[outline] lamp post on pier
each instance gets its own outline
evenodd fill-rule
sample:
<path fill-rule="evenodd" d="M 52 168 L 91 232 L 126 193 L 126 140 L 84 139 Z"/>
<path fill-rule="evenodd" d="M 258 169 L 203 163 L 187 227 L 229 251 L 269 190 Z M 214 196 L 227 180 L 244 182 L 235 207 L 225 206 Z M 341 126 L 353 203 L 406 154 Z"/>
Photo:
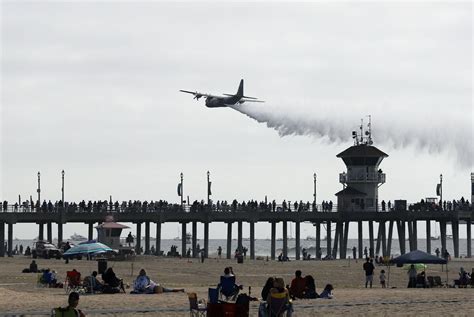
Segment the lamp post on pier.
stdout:
<path fill-rule="evenodd" d="M 317 209 L 316 198 L 316 188 L 317 178 L 317 174 L 315 173 L 313 174 L 314 180 L 314 195 L 313 193 L 314 199 L 313 203 L 314 209 Z M 315 211 L 317 210 L 312 210 Z"/>
<path fill-rule="evenodd" d="M 180 176 L 180 191 L 179 195 L 180 193 L 181 204 L 181 208 L 183 208 L 183 174 L 181 171 Z"/>
<path fill-rule="evenodd" d="M 62 195 L 62 206 L 64 209 L 65 204 L 64 199 L 64 182 L 65 172 L 63 169 L 61 173 L 62 175 L 62 189 L 61 187 Z"/>
<path fill-rule="evenodd" d="M 207 171 L 207 203 L 209 207 L 210 203 L 211 187 L 210 178 L 210 173 L 211 172 Z"/>
<path fill-rule="evenodd" d="M 443 208 L 443 187 L 442 189 L 443 185 L 442 183 L 443 181 L 443 176 L 444 175 L 440 174 L 440 206 L 442 210 Z"/>
<path fill-rule="evenodd" d="M 40 185 L 40 174 L 39 170 L 37 174 L 38 178 L 38 185 L 37 189 L 38 199 L 38 206 L 41 206 L 40 193 L 41 192 Z"/>

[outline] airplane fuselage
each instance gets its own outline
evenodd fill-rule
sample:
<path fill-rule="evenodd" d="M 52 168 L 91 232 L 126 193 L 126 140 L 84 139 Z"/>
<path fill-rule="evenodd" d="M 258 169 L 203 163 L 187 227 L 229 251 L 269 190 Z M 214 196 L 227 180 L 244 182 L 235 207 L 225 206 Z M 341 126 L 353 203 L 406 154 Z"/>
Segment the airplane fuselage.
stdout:
<path fill-rule="evenodd" d="M 233 105 L 240 101 L 241 98 L 238 96 L 233 96 L 229 97 L 207 97 L 205 103 L 206 107 L 212 108 L 223 107 L 228 107 L 229 105 Z"/>

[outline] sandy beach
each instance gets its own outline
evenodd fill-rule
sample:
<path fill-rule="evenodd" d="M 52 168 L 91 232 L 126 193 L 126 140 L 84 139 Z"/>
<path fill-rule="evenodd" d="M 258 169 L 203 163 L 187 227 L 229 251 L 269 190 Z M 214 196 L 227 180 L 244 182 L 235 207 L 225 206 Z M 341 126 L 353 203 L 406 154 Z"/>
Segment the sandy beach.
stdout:
<path fill-rule="evenodd" d="M 361 315 L 384 316 L 428 316 L 433 315 L 456 316 L 472 316 L 474 312 L 474 289 L 441 288 L 431 289 L 407 289 L 407 273 L 403 268 L 391 267 L 390 274 L 389 288 L 383 290 L 378 281 L 378 275 L 383 268 L 388 273 L 387 267 L 379 266 L 376 269 L 373 289 L 365 289 L 364 284 L 364 274 L 361 261 L 348 260 L 326 261 L 294 261 L 282 263 L 260 260 L 245 260 L 243 264 L 237 264 L 235 260 L 207 259 L 204 264 L 195 259 L 179 259 L 148 256 L 140 256 L 133 261 L 107 262 L 126 283 L 131 284 L 141 268 L 145 268 L 152 279 L 167 287 L 185 288 L 188 292 L 196 292 L 199 298 L 207 298 L 207 289 L 215 286 L 225 266 L 232 266 L 237 277 L 237 282 L 244 285 L 244 293 L 251 285 L 251 296 L 260 297 L 261 288 L 268 276 L 280 276 L 290 283 L 296 269 L 302 270 L 303 275 L 310 274 L 315 277 L 318 293 L 328 282 L 334 285 L 334 298 L 330 300 L 319 299 L 294 301 L 294 316 L 317 316 L 321 315 L 338 316 L 349 314 L 353 316 Z M 18 256 L 13 258 L 0 258 L 0 316 L 9 314 L 38 315 L 45 315 L 54 307 L 65 305 L 67 297 L 63 289 L 36 287 L 37 275 L 21 273 L 22 269 L 28 267 L 31 261 L 29 257 Z M 81 295 L 79 307 L 89 316 L 189 316 L 189 305 L 186 293 L 167 293 L 148 295 L 115 294 Z M 67 264 L 62 260 L 49 260 L 37 259 L 38 267 L 57 270 L 60 280 L 64 280 L 67 271 L 75 268 L 85 276 L 97 268 L 97 261 L 75 260 Z M 458 259 L 449 262 L 449 280 L 451 284 L 461 266 L 470 272 L 474 265 L 474 259 Z M 427 275 L 439 275 L 445 282 L 447 273 L 438 265 L 428 265 Z M 250 302 L 250 316 L 257 316 L 258 302 Z"/>

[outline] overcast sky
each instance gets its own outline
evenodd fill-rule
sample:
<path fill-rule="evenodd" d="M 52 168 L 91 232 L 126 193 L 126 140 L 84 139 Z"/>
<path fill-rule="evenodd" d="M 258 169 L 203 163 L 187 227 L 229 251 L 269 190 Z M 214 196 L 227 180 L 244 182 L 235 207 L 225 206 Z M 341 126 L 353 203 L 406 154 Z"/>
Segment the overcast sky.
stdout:
<path fill-rule="evenodd" d="M 179 201 L 176 190 L 180 172 L 184 172 L 184 193 L 192 199 L 206 199 L 206 171 L 210 170 L 214 200 L 251 199 L 312 200 L 314 171 L 318 176 L 318 200 L 336 200 L 334 193 L 341 189 L 338 174 L 346 169 L 337 154 L 352 145 L 351 133 L 368 114 L 372 115 L 375 146 L 388 154 L 381 167 L 387 175 L 387 183 L 380 187 L 380 200 L 406 199 L 412 201 L 435 196 L 435 188 L 442 172 L 444 199 L 470 198 L 470 174 L 473 164 L 472 49 L 472 6 L 471 2 L 445 3 L 408 2 L 396 3 L 227 3 L 95 2 L 79 3 L 2 1 L 1 162 L 0 200 L 14 201 L 32 196 L 36 200 L 37 172 L 41 172 L 42 199 L 60 200 L 61 170 L 65 170 L 66 201 L 107 199 L 111 194 L 114 200 L 158 200 Z M 242 111 L 264 119 L 261 124 L 242 113 L 228 108 L 210 109 L 177 90 L 184 89 L 216 94 L 234 93 L 241 78 L 245 78 L 245 94 L 265 99 L 266 103 L 244 106 Z M 170 237 L 176 236 L 174 225 L 163 232 Z M 36 236 L 24 230 L 24 237 Z"/>

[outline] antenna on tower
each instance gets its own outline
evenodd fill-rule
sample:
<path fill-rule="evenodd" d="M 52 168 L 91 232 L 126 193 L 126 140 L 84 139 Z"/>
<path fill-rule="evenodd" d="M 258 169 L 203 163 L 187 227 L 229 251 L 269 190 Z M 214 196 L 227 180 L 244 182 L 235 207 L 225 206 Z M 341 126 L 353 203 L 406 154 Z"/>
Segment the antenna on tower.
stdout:
<path fill-rule="evenodd" d="M 365 133 L 367 137 L 367 143 L 368 145 L 372 145 L 373 143 L 371 135 L 371 115 L 368 115 L 369 121 L 368 126 L 367 124 L 368 128 L 368 132 L 367 130 Z"/>

